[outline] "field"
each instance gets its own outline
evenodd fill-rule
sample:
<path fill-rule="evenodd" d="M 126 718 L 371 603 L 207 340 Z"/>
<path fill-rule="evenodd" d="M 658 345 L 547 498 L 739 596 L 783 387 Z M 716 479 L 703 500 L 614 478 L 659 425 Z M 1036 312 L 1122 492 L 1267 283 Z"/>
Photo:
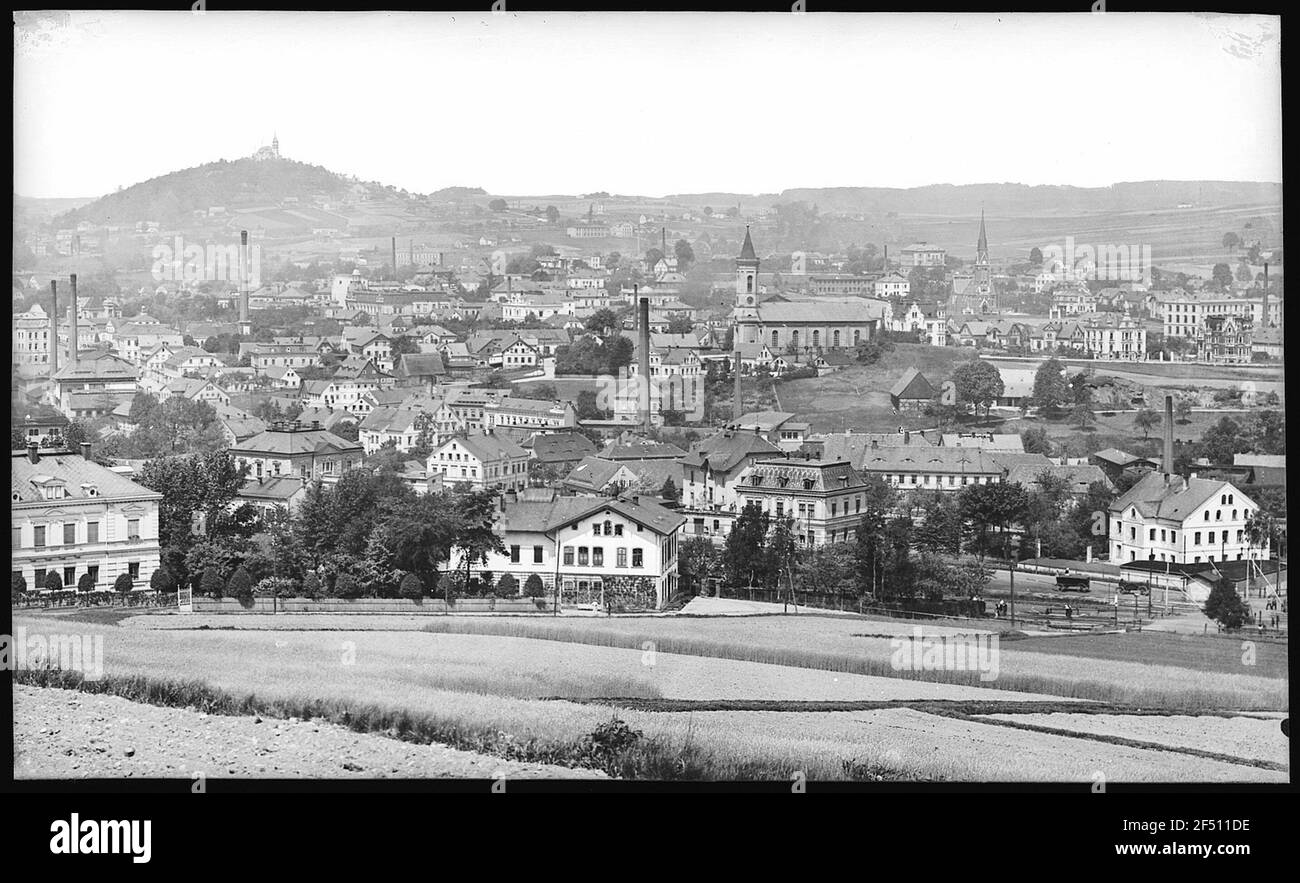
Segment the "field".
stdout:
<path fill-rule="evenodd" d="M 145 614 L 92 624 L 83 618 L 51 614 L 17 615 L 28 635 L 87 631 L 104 635 L 104 677 L 86 682 L 67 672 L 22 671 L 17 680 L 34 686 L 71 687 L 144 703 L 240 717 L 292 718 L 439 745 L 519 763 L 599 768 L 608 774 L 634 777 L 787 779 L 796 771 L 812 779 L 1020 780 L 1086 781 L 1099 769 L 1114 781 L 1286 781 L 1285 743 L 1272 712 L 1286 709 L 1285 646 L 1253 668 L 1241 666 L 1239 641 L 1112 635 L 1083 650 L 1086 637 L 1004 640 L 998 649 L 995 677 L 982 681 L 976 672 L 899 670 L 890 663 L 899 636 L 913 635 L 913 623 L 849 616 L 632 617 L 551 619 L 450 617 L 431 622 L 413 617 L 202 615 Z M 593 735 L 616 718 L 643 734 L 634 749 L 592 754 Z M 375 760 L 373 768 L 412 770 L 427 761 L 404 757 Z M 1197 724 L 1181 742 L 1164 738 L 1186 719 Z M 955 636 L 956 628 L 936 628 L 926 634 Z M 362 742 L 356 764 L 369 769 Z"/>
<path fill-rule="evenodd" d="M 921 344 L 899 343 L 876 364 L 869 366 L 853 366 L 816 378 L 803 379 L 777 384 L 777 395 L 784 410 L 797 412 L 801 419 L 811 422 L 814 432 L 848 431 L 895 432 L 901 423 L 911 429 L 932 426 L 933 420 L 923 417 L 907 419 L 894 414 L 888 391 L 909 368 L 915 366 L 935 385 L 947 378 L 956 364 L 971 358 L 971 351 L 950 347 L 939 348 Z"/>

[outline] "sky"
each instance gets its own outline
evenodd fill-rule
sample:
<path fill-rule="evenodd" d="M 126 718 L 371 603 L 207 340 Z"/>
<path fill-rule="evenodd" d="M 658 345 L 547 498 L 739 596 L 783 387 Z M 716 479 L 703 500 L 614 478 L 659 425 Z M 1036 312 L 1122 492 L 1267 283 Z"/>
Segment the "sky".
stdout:
<path fill-rule="evenodd" d="M 477 186 L 504 195 L 574 194 L 595 191 L 652 196 L 697 192 L 771 193 L 794 187 L 892 187 L 999 182 L 1096 186 L 1143 179 L 1281 181 L 1280 27 L 1276 18 L 1193 14 L 1100 14 L 1052 15 L 656 13 L 506 14 L 123 12 L 15 13 L 15 193 L 37 197 L 92 197 L 182 168 L 249 155 L 278 135 L 283 156 L 423 194 L 447 186 Z"/>

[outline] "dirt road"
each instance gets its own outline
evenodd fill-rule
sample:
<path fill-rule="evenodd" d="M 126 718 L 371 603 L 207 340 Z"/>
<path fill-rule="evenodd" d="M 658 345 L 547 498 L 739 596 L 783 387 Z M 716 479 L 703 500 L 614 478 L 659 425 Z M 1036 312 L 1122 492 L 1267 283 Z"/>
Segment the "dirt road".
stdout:
<path fill-rule="evenodd" d="M 207 778 L 472 778 L 487 779 L 510 778 L 604 778 L 601 772 L 538 764 L 525 764 L 437 745 L 417 745 L 378 735 L 358 733 L 324 722 L 210 715 L 195 711 L 138 704 L 118 697 L 47 688 L 14 685 L 15 778 L 118 778 L 137 777 L 193 779 L 196 772 Z"/>

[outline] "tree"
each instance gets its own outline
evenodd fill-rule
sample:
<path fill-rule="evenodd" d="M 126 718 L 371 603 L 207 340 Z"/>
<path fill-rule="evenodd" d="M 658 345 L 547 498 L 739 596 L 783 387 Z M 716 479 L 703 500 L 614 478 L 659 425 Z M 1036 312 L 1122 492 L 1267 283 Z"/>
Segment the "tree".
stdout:
<path fill-rule="evenodd" d="M 884 594 L 884 531 L 886 519 L 896 500 L 896 493 L 892 486 L 877 474 L 869 474 L 865 480 L 863 510 L 856 529 L 856 559 L 859 583 L 863 590 L 878 598 Z"/>
<path fill-rule="evenodd" d="M 203 571 L 200 583 L 200 591 L 205 595 L 215 599 L 220 599 L 224 593 L 225 583 L 219 570 L 215 567 L 209 567 Z"/>
<path fill-rule="evenodd" d="M 674 253 L 677 260 L 677 271 L 684 274 L 695 261 L 695 255 L 692 246 L 684 239 L 678 239 L 674 246 Z"/>
<path fill-rule="evenodd" d="M 360 597 L 361 593 L 361 587 L 357 579 L 349 573 L 339 573 L 335 580 L 334 587 L 334 595 L 341 598 L 352 599 Z"/>
<path fill-rule="evenodd" d="M 503 575 L 497 582 L 495 589 L 495 596 L 502 598 L 512 598 L 519 594 L 519 587 L 517 579 L 512 575 L 508 573 Z"/>
<path fill-rule="evenodd" d="M 559 223 L 561 216 L 560 212 L 556 206 L 552 205 L 548 205 L 545 210 L 545 212 L 548 223 L 554 225 Z"/>
<path fill-rule="evenodd" d="M 1067 399 L 1068 392 L 1064 375 L 1064 365 L 1059 359 L 1051 358 L 1039 366 L 1036 372 L 1032 396 L 1033 405 L 1044 415 L 1057 412 Z"/>
<path fill-rule="evenodd" d="M 27 583 L 24 576 L 20 573 L 14 571 L 11 581 L 11 599 L 16 601 L 19 596 L 27 591 Z"/>
<path fill-rule="evenodd" d="M 1007 551 L 1008 532 L 1012 526 L 1025 518 L 1028 508 L 1028 498 L 1025 488 L 1017 483 L 968 484 L 959 494 L 958 501 L 963 521 L 969 525 L 972 543 L 971 550 L 982 558 L 991 550 Z M 996 532 L 990 537 L 990 530 Z"/>
<path fill-rule="evenodd" d="M 490 201 L 488 205 L 489 209 L 494 212 L 502 212 L 508 210 L 508 204 L 506 200 L 499 198 L 497 198 Z"/>
<path fill-rule="evenodd" d="M 1031 427 L 1020 432 L 1023 448 L 1026 453 L 1036 453 L 1043 454 L 1049 457 L 1053 455 L 1054 448 L 1045 427 Z"/>
<path fill-rule="evenodd" d="M 424 595 L 424 586 L 419 577 L 414 573 L 407 573 L 400 583 L 399 593 L 401 597 L 414 600 L 420 600 Z"/>
<path fill-rule="evenodd" d="M 133 581 L 129 573 L 123 572 L 116 579 L 114 583 L 114 591 L 121 595 L 125 596 L 133 590 Z"/>
<path fill-rule="evenodd" d="M 975 358 L 961 364 L 954 369 L 952 377 L 960 403 L 972 405 L 976 409 L 983 407 L 987 416 L 993 403 L 1004 393 L 1004 383 L 998 369 L 990 362 Z"/>
<path fill-rule="evenodd" d="M 667 333 L 677 335 L 693 333 L 694 325 L 690 318 L 684 315 L 674 315 L 669 318 L 667 325 Z"/>
<path fill-rule="evenodd" d="M 438 588 L 448 606 L 463 592 L 464 580 L 459 572 L 448 570 L 442 574 L 439 580 Z"/>
<path fill-rule="evenodd" d="M 1096 421 L 1091 406 L 1085 402 L 1080 402 L 1071 410 L 1071 417 L 1073 425 L 1081 429 L 1086 430 Z"/>
<path fill-rule="evenodd" d="M 678 568 L 683 590 L 697 595 L 705 585 L 705 580 L 719 576 L 721 567 L 717 546 L 708 537 L 691 537 L 680 544 L 678 554 Z"/>
<path fill-rule="evenodd" d="M 93 591 L 95 587 L 95 581 L 89 572 L 85 572 L 79 579 L 77 585 L 78 591 L 82 593 L 88 593 Z M 155 575 L 166 572 L 161 569 L 155 570 Z"/>
<path fill-rule="evenodd" d="M 1222 239 L 1222 244 L 1224 248 L 1228 249 L 1230 253 L 1235 251 L 1241 244 L 1241 239 L 1239 235 L 1234 232 L 1226 232 Z"/>
<path fill-rule="evenodd" d="M 1212 280 L 1220 290 L 1225 290 L 1231 287 L 1233 279 L 1233 274 L 1230 267 L 1227 263 L 1218 263 L 1214 265 L 1212 272 Z"/>
<path fill-rule="evenodd" d="M 1193 408 L 1193 401 L 1190 396 L 1182 395 L 1175 398 L 1173 406 L 1173 410 L 1175 422 L 1182 425 L 1189 423 Z"/>
<path fill-rule="evenodd" d="M 156 591 L 163 593 L 170 591 L 176 585 L 165 567 L 158 567 L 152 574 L 150 580 L 150 588 Z"/>
<path fill-rule="evenodd" d="M 960 547 L 961 525 L 961 513 L 953 495 L 939 492 L 922 502 L 920 508 L 921 521 L 913 528 L 913 543 L 919 552 L 958 554 Z"/>
<path fill-rule="evenodd" d="M 531 573 L 525 582 L 524 589 L 527 596 L 531 598 L 539 598 L 544 596 L 545 592 L 544 584 L 541 579 L 536 573 Z"/>
<path fill-rule="evenodd" d="M 42 588 L 52 592 L 60 592 L 63 588 L 63 582 L 59 574 L 56 570 L 50 570 L 47 574 Z"/>
<path fill-rule="evenodd" d="M 1249 615 L 1249 609 L 1237 592 L 1232 581 L 1222 576 L 1213 586 L 1203 608 L 1203 613 L 1229 631 L 1241 628 Z"/>
<path fill-rule="evenodd" d="M 768 514 L 758 505 L 750 501 L 735 520 L 725 542 L 723 560 L 727 581 L 730 586 L 767 585 L 763 548 L 769 531 L 770 521 Z"/>
<path fill-rule="evenodd" d="M 309 571 L 304 578 L 302 585 L 302 590 L 304 597 L 314 600 L 320 596 L 322 591 L 322 586 L 320 578 L 315 571 Z"/>
<path fill-rule="evenodd" d="M 606 335 L 618 328 L 620 324 L 615 313 L 606 307 L 597 310 L 586 320 L 584 327 L 590 334 Z"/>
<path fill-rule="evenodd" d="M 665 481 L 660 490 L 660 495 L 665 501 L 678 502 L 680 499 L 680 492 L 670 476 Z"/>
<path fill-rule="evenodd" d="M 1043 262 L 1043 255 L 1041 249 L 1036 246 L 1031 249 L 1029 255 L 1029 262 L 1036 266 L 1040 266 Z"/>
<path fill-rule="evenodd" d="M 253 583 L 250 575 L 244 567 L 240 566 L 232 574 L 226 586 L 226 595 L 235 599 L 245 606 L 250 606 L 253 598 Z"/>
<path fill-rule="evenodd" d="M 1134 417 L 1134 422 L 1135 426 L 1143 431 L 1143 440 L 1149 439 L 1149 431 L 1162 423 L 1162 415 L 1153 409 L 1143 407 Z"/>

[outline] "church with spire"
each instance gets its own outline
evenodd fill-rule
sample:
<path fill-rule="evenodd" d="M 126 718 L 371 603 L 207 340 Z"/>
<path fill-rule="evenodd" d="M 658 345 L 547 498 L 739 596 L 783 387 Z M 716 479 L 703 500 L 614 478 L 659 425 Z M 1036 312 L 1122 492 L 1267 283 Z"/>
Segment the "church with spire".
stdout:
<path fill-rule="evenodd" d="M 1000 310 L 997 291 L 993 283 L 988 248 L 984 214 L 982 209 L 978 236 L 976 261 L 972 273 L 953 274 L 952 295 L 948 307 L 949 316 L 997 314 Z"/>

